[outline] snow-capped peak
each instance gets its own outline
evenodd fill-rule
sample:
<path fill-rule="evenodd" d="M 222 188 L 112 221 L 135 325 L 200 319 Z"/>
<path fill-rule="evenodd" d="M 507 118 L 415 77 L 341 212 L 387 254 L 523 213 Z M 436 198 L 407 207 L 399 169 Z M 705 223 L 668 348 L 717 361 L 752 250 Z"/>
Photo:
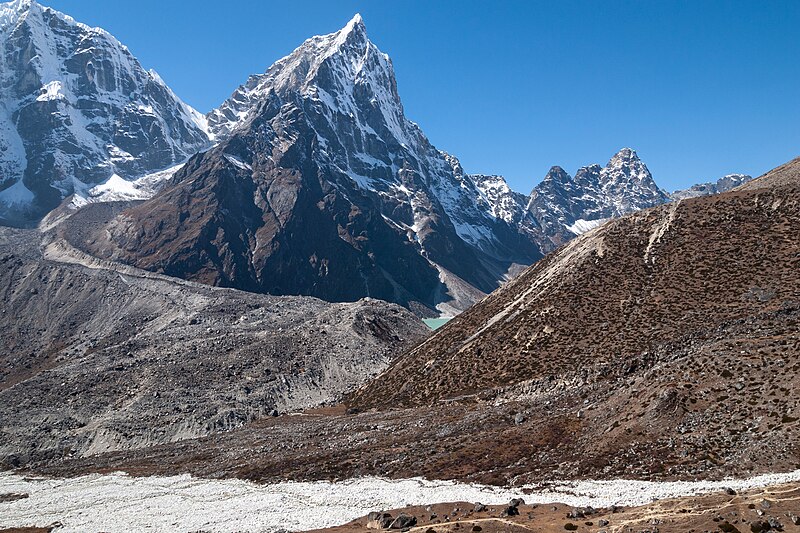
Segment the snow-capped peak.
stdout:
<path fill-rule="evenodd" d="M 353 17 L 337 34 L 341 37 L 345 37 L 351 34 L 358 34 L 366 36 L 366 28 L 362 17 L 360 13 L 356 13 Z"/>
<path fill-rule="evenodd" d="M 617 162 L 626 162 L 641 161 L 637 153 L 634 149 L 627 147 L 623 147 L 612 157 L 608 165 L 611 166 Z"/>
<path fill-rule="evenodd" d="M 0 220 L 34 220 L 56 205 L 58 200 L 80 189 L 106 181 L 115 175 L 130 179 L 179 163 L 209 144 L 201 116 L 177 98 L 156 74 L 146 71 L 126 47 L 104 30 L 87 26 L 62 13 L 31 0 L 17 0 L 0 5 L 0 189 L 26 187 L 35 192 L 29 206 L 11 211 L 0 195 Z"/>
<path fill-rule="evenodd" d="M 341 30 L 308 39 L 290 54 L 274 63 L 264 74 L 251 76 L 245 85 L 238 88 L 231 97 L 218 108 L 208 114 L 208 121 L 212 132 L 219 138 L 225 138 L 237 127 L 247 122 L 253 110 L 272 92 L 284 99 L 290 99 L 298 95 L 315 99 L 329 110 L 355 114 L 358 110 L 352 98 L 356 87 L 365 88 L 379 107 L 396 136 L 405 141 L 403 112 L 397 92 L 393 68 L 388 55 L 380 51 L 368 38 L 362 17 L 357 13 Z"/>
<path fill-rule="evenodd" d="M 14 0 L 12 1 L 0 4 L 0 25 L 5 25 L 5 24 L 21 17 L 26 12 L 30 10 L 34 6 L 40 7 L 32 0 Z"/>
<path fill-rule="evenodd" d="M 101 27 L 92 27 L 77 21 L 73 17 L 32 0 L 14 0 L 10 2 L 0 4 L 0 30 L 4 31 L 16 26 L 26 20 L 33 24 L 48 24 L 44 19 L 45 15 L 54 17 L 68 26 L 105 38 L 121 49 L 127 51 L 127 47 L 121 43 L 112 35 Z"/>
<path fill-rule="evenodd" d="M 561 167 L 557 165 L 551 167 L 543 181 L 567 182 L 572 180 L 571 176 Z"/>
<path fill-rule="evenodd" d="M 650 172 L 632 148 L 622 148 L 609 161 L 605 167 L 595 164 L 580 168 L 572 179 L 561 167 L 552 167 L 545 178 L 531 193 L 527 209 L 543 229 L 545 234 L 550 236 L 550 242 L 544 241 L 540 243 L 544 250 L 549 250 L 575 235 L 588 230 L 605 220 L 668 201 L 667 194 L 657 186 Z"/>
<path fill-rule="evenodd" d="M 0 4 L 0 30 L 4 31 L 18 24 L 29 13 L 33 6 L 40 8 L 40 6 L 31 0 L 12 0 L 14 1 Z"/>
<path fill-rule="evenodd" d="M 652 179 L 649 171 L 646 166 L 641 160 L 635 150 L 628 148 L 621 148 L 609 161 L 605 168 L 604 178 L 612 178 L 621 173 L 630 178 L 641 180 Z"/>
<path fill-rule="evenodd" d="M 363 19 L 360 13 L 356 13 L 353 17 L 348 23 L 345 27 L 345 29 L 350 28 L 354 28 L 358 26 L 364 27 Z"/>

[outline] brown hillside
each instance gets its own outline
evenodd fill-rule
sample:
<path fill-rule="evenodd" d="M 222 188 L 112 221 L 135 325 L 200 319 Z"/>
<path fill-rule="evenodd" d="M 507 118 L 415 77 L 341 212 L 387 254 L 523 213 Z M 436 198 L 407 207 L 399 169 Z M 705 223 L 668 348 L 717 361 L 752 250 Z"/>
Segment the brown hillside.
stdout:
<path fill-rule="evenodd" d="M 722 329 L 747 320 L 761 321 L 757 329 L 743 334 L 744 339 L 756 336 L 760 330 L 777 323 L 800 304 L 800 217 L 799 162 L 795 160 L 753 182 L 752 187 L 716 196 L 692 199 L 644 211 L 609 223 L 569 243 L 466 312 L 396 362 L 386 372 L 355 395 L 353 405 L 363 407 L 423 404 L 535 380 L 563 380 L 566 374 L 672 354 L 687 348 L 695 354 Z M 780 329 L 766 351 L 773 357 L 796 358 L 798 347 L 795 331 Z M 741 376 L 736 370 L 742 346 L 733 340 L 719 342 L 712 355 L 718 361 L 731 356 L 731 379 Z"/>

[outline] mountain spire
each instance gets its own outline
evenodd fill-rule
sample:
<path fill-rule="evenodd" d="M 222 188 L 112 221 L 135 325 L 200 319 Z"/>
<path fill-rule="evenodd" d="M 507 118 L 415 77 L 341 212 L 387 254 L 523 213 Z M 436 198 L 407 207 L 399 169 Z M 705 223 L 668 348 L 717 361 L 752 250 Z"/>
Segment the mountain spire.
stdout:
<path fill-rule="evenodd" d="M 356 13 L 353 17 L 345 26 L 341 31 L 345 33 L 349 33 L 353 31 L 362 32 L 367 32 L 364 24 L 363 19 L 360 13 Z"/>
<path fill-rule="evenodd" d="M 641 161 L 637 153 L 634 149 L 627 147 L 623 147 L 611 158 L 608 164 L 609 167 L 618 166 L 625 163 L 641 162 Z"/>

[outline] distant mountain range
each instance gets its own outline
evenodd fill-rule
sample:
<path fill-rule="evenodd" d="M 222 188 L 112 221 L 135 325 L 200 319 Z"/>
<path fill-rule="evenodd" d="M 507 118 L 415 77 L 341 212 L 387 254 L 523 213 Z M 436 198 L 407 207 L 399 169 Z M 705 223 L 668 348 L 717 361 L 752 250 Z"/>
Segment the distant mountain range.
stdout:
<path fill-rule="evenodd" d="M 529 196 L 512 191 L 501 176 L 466 174 L 457 158 L 434 147 L 417 125 L 405 117 L 390 59 L 368 39 L 364 23 L 358 14 L 339 32 L 312 38 L 260 75 L 251 76 L 227 101 L 204 117 L 182 102 L 152 71 L 147 73 L 125 47 L 103 30 L 90 28 L 30 0 L 18 0 L 0 6 L 0 39 L 3 65 L 0 89 L 0 143 L 0 221 L 13 225 L 32 225 L 69 195 L 75 208 L 90 200 L 148 199 L 114 219 L 88 245 L 94 252 L 151 270 L 206 283 L 268 293 L 310 295 L 333 301 L 349 301 L 368 296 L 400 303 L 423 315 L 458 313 L 552 249 L 610 218 L 679 198 L 721 192 L 748 178 L 736 175 L 670 195 L 656 185 L 646 166 L 630 148 L 621 149 L 604 168 L 596 165 L 581 168 L 573 177 L 555 166 Z"/>

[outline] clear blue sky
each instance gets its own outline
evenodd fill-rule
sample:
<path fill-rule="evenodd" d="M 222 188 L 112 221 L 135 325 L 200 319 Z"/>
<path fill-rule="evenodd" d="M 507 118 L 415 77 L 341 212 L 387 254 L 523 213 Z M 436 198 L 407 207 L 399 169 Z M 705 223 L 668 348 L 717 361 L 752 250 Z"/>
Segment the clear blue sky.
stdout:
<path fill-rule="evenodd" d="M 104 27 L 125 43 L 147 68 L 154 68 L 183 99 L 204 113 L 219 104 L 250 74 L 260 72 L 312 35 L 336 31 L 358 11 L 363 15 L 370 38 L 393 58 L 400 92 L 408 117 L 421 125 L 433 144 L 458 156 L 467 171 L 504 174 L 513 188 L 526 193 L 556 163 L 572 173 L 581 165 L 606 162 L 619 147 L 635 147 L 662 187 L 674 189 L 736 171 L 757 175 L 800 154 L 800 1 L 654 1 L 467 1 L 264 1 L 140 0 L 133 2 L 102 0 L 42 0 L 47 4 L 91 25 Z"/>

